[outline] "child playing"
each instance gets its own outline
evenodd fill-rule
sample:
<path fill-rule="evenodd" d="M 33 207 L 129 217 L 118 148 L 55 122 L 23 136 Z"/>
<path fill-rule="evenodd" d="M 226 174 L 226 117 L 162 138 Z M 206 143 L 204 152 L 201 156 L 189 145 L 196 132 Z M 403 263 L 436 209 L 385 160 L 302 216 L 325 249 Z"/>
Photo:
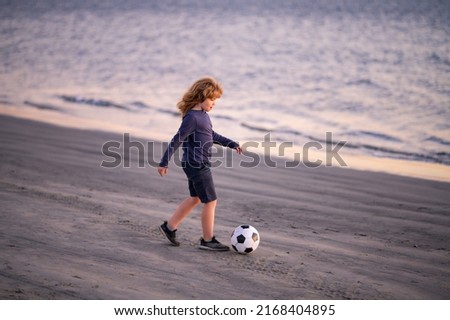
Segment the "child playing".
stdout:
<path fill-rule="evenodd" d="M 207 113 L 213 109 L 216 100 L 221 97 L 223 90 L 219 82 L 212 78 L 207 77 L 196 81 L 177 104 L 183 118 L 180 128 L 171 141 L 161 160 L 158 171 L 161 176 L 168 174 L 168 164 L 171 157 L 180 145 L 183 145 L 182 167 L 188 179 L 190 196 L 180 203 L 178 207 L 169 220 L 164 222 L 160 227 L 161 231 L 174 246 L 180 245 L 176 238 L 177 227 L 188 214 L 199 204 L 203 203 L 201 218 L 203 236 L 200 240 L 199 249 L 218 251 L 228 251 L 229 247 L 220 243 L 214 236 L 214 221 L 217 198 L 210 168 L 211 164 L 209 160 L 211 154 L 210 149 L 214 143 L 234 149 L 241 155 L 242 150 L 239 144 L 213 131 L 211 121 Z"/>

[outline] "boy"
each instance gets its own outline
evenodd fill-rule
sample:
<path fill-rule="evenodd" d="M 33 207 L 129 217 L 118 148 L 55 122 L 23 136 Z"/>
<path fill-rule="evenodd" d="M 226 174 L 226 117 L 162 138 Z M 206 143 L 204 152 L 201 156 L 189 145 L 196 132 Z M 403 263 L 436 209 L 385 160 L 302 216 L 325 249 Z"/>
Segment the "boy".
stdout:
<path fill-rule="evenodd" d="M 203 236 L 200 240 L 199 248 L 204 250 L 223 251 L 228 251 L 229 247 L 220 243 L 214 236 L 214 221 L 217 198 L 210 168 L 211 164 L 209 160 L 211 154 L 210 149 L 213 142 L 236 150 L 239 155 L 242 151 L 239 144 L 213 131 L 211 121 L 208 114 L 214 107 L 216 100 L 221 97 L 223 90 L 220 84 L 213 78 L 208 77 L 200 79 L 193 84 L 177 104 L 183 118 L 181 126 L 171 141 L 161 160 L 158 171 L 161 176 L 168 174 L 168 164 L 171 157 L 178 147 L 183 144 L 182 166 L 188 180 L 190 196 L 180 203 L 178 207 L 169 220 L 164 222 L 160 227 L 161 231 L 174 246 L 180 245 L 176 238 L 177 227 L 188 214 L 199 204 L 203 203 L 201 218 Z"/>

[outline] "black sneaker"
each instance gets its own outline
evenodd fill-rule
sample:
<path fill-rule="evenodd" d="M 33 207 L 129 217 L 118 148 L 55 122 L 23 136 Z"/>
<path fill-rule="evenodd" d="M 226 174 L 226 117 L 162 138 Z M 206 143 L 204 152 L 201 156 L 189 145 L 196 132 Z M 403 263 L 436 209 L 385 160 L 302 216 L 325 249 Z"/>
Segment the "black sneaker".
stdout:
<path fill-rule="evenodd" d="M 199 249 L 205 250 L 218 251 L 229 251 L 230 249 L 228 246 L 221 244 L 214 236 L 211 241 L 205 241 L 202 237 L 200 240 Z"/>
<path fill-rule="evenodd" d="M 179 246 L 180 244 L 176 239 L 176 231 L 178 230 L 172 230 L 174 231 L 169 230 L 168 226 L 167 225 L 167 221 L 164 221 L 164 222 L 159 228 L 162 234 L 167 237 L 168 240 L 175 246 Z"/>

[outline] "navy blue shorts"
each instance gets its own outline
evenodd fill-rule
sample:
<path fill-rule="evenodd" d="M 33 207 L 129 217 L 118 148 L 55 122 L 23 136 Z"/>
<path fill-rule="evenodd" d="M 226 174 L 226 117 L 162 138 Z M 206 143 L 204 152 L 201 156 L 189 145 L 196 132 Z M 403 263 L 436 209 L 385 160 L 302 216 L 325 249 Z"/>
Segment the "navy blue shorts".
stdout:
<path fill-rule="evenodd" d="M 217 197 L 210 167 L 204 164 L 198 164 L 192 165 L 186 162 L 183 162 L 183 169 L 188 179 L 189 189 L 191 197 L 198 197 L 202 203 L 207 203 L 213 201 L 217 199 Z"/>

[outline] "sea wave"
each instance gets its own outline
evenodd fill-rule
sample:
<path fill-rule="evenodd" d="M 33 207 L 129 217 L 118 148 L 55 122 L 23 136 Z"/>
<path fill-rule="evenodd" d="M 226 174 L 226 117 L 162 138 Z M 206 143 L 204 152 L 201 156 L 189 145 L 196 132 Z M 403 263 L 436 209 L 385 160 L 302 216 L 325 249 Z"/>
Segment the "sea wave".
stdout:
<path fill-rule="evenodd" d="M 445 57 L 443 57 L 438 54 L 434 52 L 429 56 L 429 60 L 434 63 L 440 64 L 445 66 L 450 67 L 450 59 Z"/>
<path fill-rule="evenodd" d="M 38 103 L 29 101 L 25 100 L 27 101 L 24 101 L 24 104 L 31 107 L 41 110 L 54 111 L 66 113 L 67 111 L 60 107 L 56 107 L 56 106 L 45 103 Z"/>
<path fill-rule="evenodd" d="M 87 98 L 76 96 L 64 95 L 62 95 L 57 97 L 67 102 L 82 104 L 90 105 L 100 107 L 115 108 L 124 110 L 128 110 L 128 108 L 122 105 L 111 102 L 106 100 L 98 99 Z"/>
<path fill-rule="evenodd" d="M 443 139 L 438 137 L 432 136 L 431 136 L 424 140 L 427 141 L 436 142 L 436 143 L 446 146 L 450 146 L 450 141 L 446 140 Z"/>

